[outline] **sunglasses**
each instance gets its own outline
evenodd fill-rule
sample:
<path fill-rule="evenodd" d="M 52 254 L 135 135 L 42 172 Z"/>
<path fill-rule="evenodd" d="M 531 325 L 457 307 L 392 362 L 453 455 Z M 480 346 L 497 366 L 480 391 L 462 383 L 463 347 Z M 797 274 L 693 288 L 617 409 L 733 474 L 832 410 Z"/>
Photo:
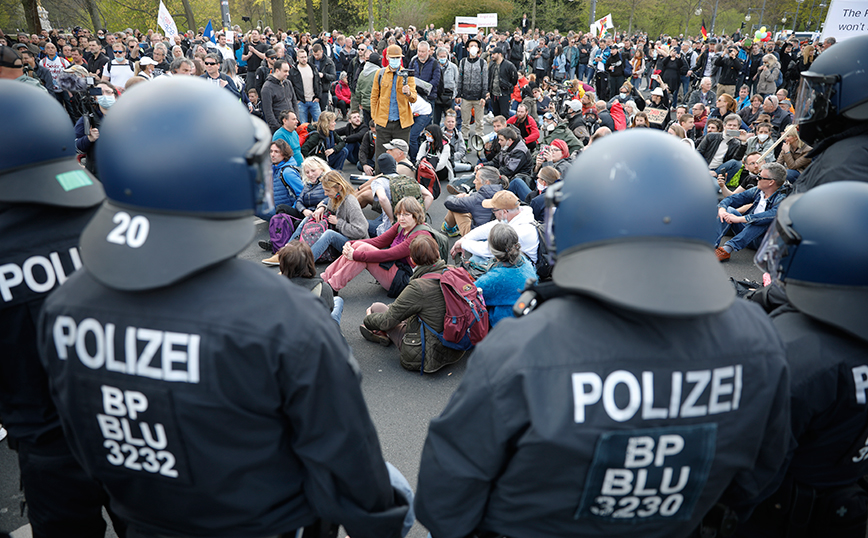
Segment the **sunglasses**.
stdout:
<path fill-rule="evenodd" d="M 209 66 L 207 65 L 214 66 L 218 64 L 215 62 L 204 62 L 204 65 Z"/>
<path fill-rule="evenodd" d="M 126 52 L 122 50 L 113 50 L 114 54 L 117 55 L 123 54 Z"/>

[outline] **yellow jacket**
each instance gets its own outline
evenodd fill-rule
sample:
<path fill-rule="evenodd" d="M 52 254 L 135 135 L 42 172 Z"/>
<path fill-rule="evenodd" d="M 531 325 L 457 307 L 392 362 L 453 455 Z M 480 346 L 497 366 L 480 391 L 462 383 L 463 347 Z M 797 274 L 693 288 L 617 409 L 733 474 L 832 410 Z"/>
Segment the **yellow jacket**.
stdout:
<path fill-rule="evenodd" d="M 377 126 L 385 126 L 388 122 L 389 110 L 391 95 L 391 89 L 395 72 L 387 67 L 379 69 L 375 75 L 371 91 L 371 116 Z M 399 80 L 396 85 L 397 101 L 400 116 L 401 128 L 407 128 L 413 125 L 414 119 L 410 103 L 415 103 L 417 96 L 415 81 L 414 77 L 408 77 L 407 84 L 411 87 L 410 95 L 405 95 L 401 90 L 403 86 L 403 80 Z"/>

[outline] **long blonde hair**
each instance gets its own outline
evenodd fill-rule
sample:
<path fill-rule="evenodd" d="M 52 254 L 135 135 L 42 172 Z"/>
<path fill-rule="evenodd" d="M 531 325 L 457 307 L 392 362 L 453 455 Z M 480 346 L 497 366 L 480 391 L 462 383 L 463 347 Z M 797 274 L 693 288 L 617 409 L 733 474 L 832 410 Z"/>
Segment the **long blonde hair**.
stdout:
<path fill-rule="evenodd" d="M 329 170 L 320 180 L 324 188 L 333 189 L 337 191 L 335 198 L 329 198 L 329 209 L 337 210 L 348 197 L 353 195 L 354 188 L 343 176 L 340 172 L 333 170 Z"/>
<path fill-rule="evenodd" d="M 332 121 L 336 120 L 336 115 L 332 112 L 327 111 L 321 113 L 316 124 L 316 129 L 322 136 L 327 137 L 331 131 L 330 127 Z"/>

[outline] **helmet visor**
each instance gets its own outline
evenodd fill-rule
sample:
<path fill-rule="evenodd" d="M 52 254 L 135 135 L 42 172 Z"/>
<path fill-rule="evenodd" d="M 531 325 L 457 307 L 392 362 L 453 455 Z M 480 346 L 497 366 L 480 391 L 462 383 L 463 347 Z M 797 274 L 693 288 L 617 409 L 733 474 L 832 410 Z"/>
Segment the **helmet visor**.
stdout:
<path fill-rule="evenodd" d="M 838 76 L 814 76 L 806 72 L 802 77 L 798 94 L 798 99 L 795 106 L 795 122 L 799 124 L 820 121 L 826 118 L 829 114 L 830 102 L 833 91 L 838 83 Z"/>
<path fill-rule="evenodd" d="M 789 209 L 800 195 L 792 195 L 779 208 L 774 225 L 769 228 L 763 241 L 754 258 L 755 265 L 768 274 L 779 284 L 784 277 L 786 267 L 801 240 L 801 236 L 792 228 L 792 222 L 789 217 Z"/>
<path fill-rule="evenodd" d="M 555 261 L 556 248 L 554 226 L 554 217 L 558 206 L 563 199 L 563 193 L 560 191 L 563 186 L 563 181 L 559 181 L 554 184 L 546 188 L 544 195 L 545 199 L 544 221 L 545 239 L 548 255 L 550 265 L 554 265 Z"/>
<path fill-rule="evenodd" d="M 273 177 L 269 153 L 272 139 L 269 128 L 266 123 L 258 118 L 251 117 L 254 127 L 254 134 L 255 140 L 254 144 L 248 152 L 246 158 L 253 181 L 255 208 L 256 214 L 267 214 L 274 210 L 274 194 Z"/>

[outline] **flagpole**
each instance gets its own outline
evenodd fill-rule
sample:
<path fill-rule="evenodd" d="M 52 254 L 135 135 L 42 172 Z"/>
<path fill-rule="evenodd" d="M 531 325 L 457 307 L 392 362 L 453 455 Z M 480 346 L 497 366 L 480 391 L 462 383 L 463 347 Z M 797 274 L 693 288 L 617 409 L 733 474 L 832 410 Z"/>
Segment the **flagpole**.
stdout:
<path fill-rule="evenodd" d="M 712 37 L 714 34 L 715 26 L 718 9 L 719 0 L 716 0 L 712 18 L 711 31 Z"/>
<path fill-rule="evenodd" d="M 595 22 L 595 20 L 596 0 L 591 0 L 590 9 L 590 16 L 589 25 L 592 26 Z"/>

